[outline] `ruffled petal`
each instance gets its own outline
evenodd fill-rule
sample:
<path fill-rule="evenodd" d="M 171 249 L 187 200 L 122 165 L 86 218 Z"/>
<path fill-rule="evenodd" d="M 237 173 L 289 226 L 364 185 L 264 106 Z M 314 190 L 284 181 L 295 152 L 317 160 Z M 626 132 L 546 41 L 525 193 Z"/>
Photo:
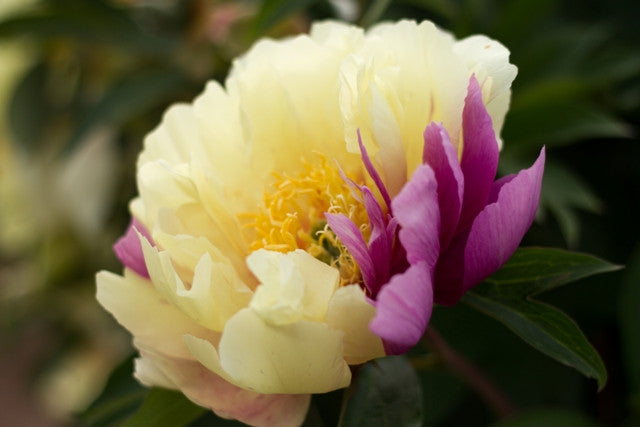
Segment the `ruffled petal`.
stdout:
<path fill-rule="evenodd" d="M 149 274 L 145 262 L 142 249 L 140 243 L 136 230 L 144 236 L 148 241 L 152 241 L 151 237 L 147 229 L 135 218 L 133 218 L 125 234 L 114 244 L 113 249 L 116 255 L 122 264 L 144 278 L 149 278 Z"/>
<path fill-rule="evenodd" d="M 430 318 L 433 305 L 433 295 L 431 271 L 425 262 L 420 262 L 410 267 L 406 272 L 393 276 L 389 283 L 383 286 L 377 298 L 376 304 L 377 314 L 370 324 L 370 330 L 383 339 L 386 354 L 403 354 L 412 348 L 422 337 Z"/>
<path fill-rule="evenodd" d="M 325 323 L 302 321 L 285 325 L 274 326 L 266 322 L 254 311 L 248 308 L 240 311 L 227 322 L 218 348 L 221 367 L 234 379 L 235 384 L 247 389 L 262 393 L 323 393 L 348 386 L 351 380 L 351 373 L 343 357 L 343 333 L 331 328 Z"/>
<path fill-rule="evenodd" d="M 436 269 L 435 280 L 437 285 L 435 301 L 440 304 L 449 305 L 455 304 L 466 291 L 498 270 L 513 254 L 533 221 L 539 201 L 545 158 L 544 147 L 537 160 L 529 169 L 523 170 L 514 176 L 508 176 L 495 182 L 490 194 L 489 203 L 478 215 L 468 231 L 454 238 L 449 248 L 441 257 L 441 261 Z"/>
<path fill-rule="evenodd" d="M 125 276 L 121 277 L 112 273 L 102 271 L 97 274 L 97 299 L 101 305 L 113 315 L 118 322 L 135 336 L 137 341 L 167 355 L 188 359 L 193 358 L 183 342 L 182 336 L 187 333 L 192 333 L 211 340 L 215 342 L 219 338 L 218 334 L 203 327 L 185 315 L 178 309 L 166 301 L 156 290 L 150 282 L 133 273 L 129 270 L 125 270 Z"/>
<path fill-rule="evenodd" d="M 433 169 L 437 183 L 438 200 L 441 224 L 440 233 L 440 244 L 441 250 L 445 250 L 455 232 L 460 216 L 463 201 L 464 183 L 464 176 L 457 158 L 457 155 L 446 130 L 441 124 L 432 123 L 424 131 L 424 141 L 423 162 L 429 165 Z"/>
<path fill-rule="evenodd" d="M 464 193 L 462 210 L 458 230 L 462 231 L 468 227 L 476 216 L 485 206 L 496 175 L 499 155 L 499 148 L 493 128 L 491 117 L 488 113 L 482 99 L 482 93 L 476 77 L 472 76 L 469 83 L 467 95 L 463 112 L 463 143 L 461 162 L 461 168 L 464 175 Z"/>
<path fill-rule="evenodd" d="M 177 273 L 169 252 L 165 250 L 159 251 L 156 247 L 152 247 L 145 237 L 140 234 L 140 242 L 153 284 L 159 293 L 170 303 L 180 310 L 187 316 L 208 329 L 219 331 L 223 329 L 225 322 L 239 310 L 248 304 L 253 295 L 249 288 L 242 282 L 226 258 L 214 251 L 202 254 L 194 268 L 190 286 L 187 286 Z M 181 260 L 188 258 L 184 255 Z"/>
<path fill-rule="evenodd" d="M 144 384 L 161 386 L 179 389 L 191 400 L 201 406 L 212 409 L 218 415 L 225 418 L 232 418 L 253 426 L 298 426 L 302 424 L 306 416 L 311 397 L 307 394 L 286 395 L 280 394 L 261 394 L 239 388 L 231 384 L 208 370 L 198 362 L 168 357 L 154 352 L 149 349 L 141 348 L 141 357 L 136 364 L 136 376 Z M 156 382 L 161 379 L 161 383 Z"/>

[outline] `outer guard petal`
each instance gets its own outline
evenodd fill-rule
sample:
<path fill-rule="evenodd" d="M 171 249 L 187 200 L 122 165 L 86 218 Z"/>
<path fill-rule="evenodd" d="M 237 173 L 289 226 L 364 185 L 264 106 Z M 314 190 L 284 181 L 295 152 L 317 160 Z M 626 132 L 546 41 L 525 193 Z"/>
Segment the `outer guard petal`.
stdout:
<path fill-rule="evenodd" d="M 437 304 L 451 305 L 456 303 L 463 293 L 498 270 L 511 256 L 517 248 L 521 240 L 533 221 L 539 202 L 545 158 L 544 147 L 536 161 L 529 169 L 520 171 L 517 175 L 505 177 L 495 182 L 490 194 L 490 203 L 478 215 L 468 231 L 455 237 L 447 251 L 442 255 L 435 274 L 435 300 Z"/>
<path fill-rule="evenodd" d="M 105 309 L 111 313 L 118 322 L 135 336 L 137 341 L 145 346 L 167 355 L 187 359 L 192 358 L 181 337 L 186 333 L 192 333 L 215 342 L 220 335 L 201 326 L 165 300 L 149 281 L 142 278 L 127 268 L 123 277 L 104 271 L 97 273 L 97 300 Z"/>
<path fill-rule="evenodd" d="M 348 386 L 351 380 L 351 372 L 344 359 L 343 332 L 331 328 L 326 323 L 303 321 L 285 325 L 274 326 L 267 323 L 252 309 L 247 308 L 240 311 L 226 323 L 218 349 L 221 367 L 234 379 L 236 384 L 246 389 L 266 394 L 279 393 L 323 393 Z"/>
<path fill-rule="evenodd" d="M 469 83 L 468 91 L 463 112 L 463 145 L 462 149 L 461 168 L 464 175 L 464 194 L 462 211 L 458 230 L 464 230 L 472 223 L 474 218 L 486 205 L 490 190 L 494 181 L 497 169 L 499 154 L 499 150 L 491 119 L 482 100 L 482 93 L 476 77 L 472 76 Z"/>
<path fill-rule="evenodd" d="M 140 242 L 136 230 L 144 236 L 151 243 L 152 239 L 148 231 L 136 218 L 132 218 L 129 226 L 125 234 L 114 244 L 113 249 L 116 255 L 120 261 L 125 267 L 129 268 L 144 278 L 149 278 L 149 274 L 145 262 Z"/>
<path fill-rule="evenodd" d="M 545 152 L 543 148 L 536 162 L 528 169 L 520 171 L 517 175 L 505 183 L 498 181 L 494 184 L 500 187 L 495 203 L 490 204 L 478 215 L 473 224 L 466 243 L 464 268 L 465 272 L 463 291 L 466 291 L 498 270 L 514 253 L 533 221 L 538 207 L 541 189 L 545 158 Z"/>
<path fill-rule="evenodd" d="M 440 228 L 440 212 L 438 206 L 437 184 L 434 173 L 429 165 L 421 165 L 416 169 L 410 180 L 392 202 L 395 217 L 400 225 L 399 238 L 407 254 L 407 259 L 411 265 L 424 261 L 430 269 L 434 268 L 438 259 L 440 248 L 439 242 Z"/>
<path fill-rule="evenodd" d="M 406 352 L 414 346 L 422 337 L 430 318 L 433 305 L 433 294 L 431 272 L 426 263 L 422 262 L 410 267 L 406 272 L 396 275 L 381 289 L 376 302 L 377 314 L 370 324 L 370 330 L 383 339 L 386 354 L 401 354 Z"/>
<path fill-rule="evenodd" d="M 440 236 L 440 244 L 441 250 L 446 249 L 456 230 L 460 216 L 463 201 L 464 183 L 464 176 L 457 158 L 457 155 L 446 130 L 441 124 L 432 123 L 424 130 L 424 141 L 423 162 L 429 165 L 433 169 L 437 183 L 438 199 L 441 223 Z"/>
<path fill-rule="evenodd" d="M 146 349 L 141 349 L 143 363 L 136 363 L 136 375 L 144 384 L 166 386 L 171 382 L 174 388 L 179 389 L 191 400 L 200 405 L 211 409 L 220 416 L 226 418 L 233 418 L 253 426 L 297 426 L 303 424 L 308 408 L 311 397 L 307 394 L 288 395 L 274 394 L 260 394 L 239 388 L 229 383 L 217 375 L 211 372 L 198 362 L 168 357 Z M 153 382 L 160 378 L 164 382 L 159 384 Z M 148 373 L 155 373 L 151 378 Z"/>

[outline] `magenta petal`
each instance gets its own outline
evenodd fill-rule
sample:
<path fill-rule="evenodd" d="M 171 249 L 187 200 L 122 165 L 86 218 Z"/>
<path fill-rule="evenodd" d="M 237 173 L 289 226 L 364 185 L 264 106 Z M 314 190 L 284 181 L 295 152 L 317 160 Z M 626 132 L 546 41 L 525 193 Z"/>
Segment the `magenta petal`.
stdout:
<path fill-rule="evenodd" d="M 495 182 L 490 199 L 494 202 L 486 206 L 478 215 L 468 231 L 454 238 L 449 248 L 441 257 L 441 261 L 436 269 L 435 280 L 438 285 L 435 291 L 435 301 L 440 304 L 450 305 L 456 303 L 463 293 L 498 270 L 513 254 L 533 221 L 539 201 L 545 158 L 544 147 L 536 161 L 529 169 L 520 171 L 517 175 L 507 177 Z"/>
<path fill-rule="evenodd" d="M 362 160 L 368 173 L 373 180 L 381 194 L 388 208 L 391 210 L 391 200 L 387 190 L 382 180 L 370 159 L 362 141 L 361 135 L 359 129 L 357 132 L 359 146 L 360 148 Z"/>
<path fill-rule="evenodd" d="M 430 270 L 426 263 L 421 262 L 412 266 L 406 271 L 391 278 L 390 282 L 383 286 L 377 298 L 376 305 L 376 315 L 369 325 L 371 332 L 382 338 L 387 354 L 401 354 L 406 352 L 414 346 L 421 338 L 430 319 L 433 305 L 433 299 L 432 280 Z"/>
<path fill-rule="evenodd" d="M 490 190 L 494 181 L 497 169 L 499 154 L 499 149 L 491 119 L 482 100 L 482 93 L 476 77 L 472 76 L 469 83 L 467 96 L 465 102 L 462 125 L 463 129 L 463 148 L 461 162 L 461 168 L 464 175 L 464 192 L 463 205 L 458 230 L 462 230 L 468 227 L 478 213 L 486 205 Z"/>
<path fill-rule="evenodd" d="M 426 129 L 424 133 L 424 141 L 423 162 L 430 165 L 434 172 L 437 182 L 438 202 L 440 210 L 441 227 L 440 232 L 440 244 L 441 250 L 445 250 L 454 234 L 459 220 L 463 201 L 464 178 L 456 153 L 445 128 L 441 125 L 432 122 Z"/>
<path fill-rule="evenodd" d="M 543 147 L 537 161 L 528 169 L 520 171 L 516 176 L 503 182 L 495 182 L 500 192 L 496 191 L 497 200 L 482 210 L 473 223 L 466 243 L 464 264 L 465 274 L 463 292 L 486 278 L 499 269 L 514 253 L 534 219 L 539 203 L 545 159 L 545 151 Z"/>
<path fill-rule="evenodd" d="M 362 187 L 365 205 L 371 228 L 371 233 L 368 244 L 368 252 L 371 258 L 376 275 L 375 279 L 375 283 L 369 283 L 369 287 L 372 295 L 376 295 L 380 286 L 388 281 L 390 277 L 390 268 L 393 238 L 394 234 L 389 235 L 382 210 L 378 202 L 375 197 L 367 187 Z"/>
<path fill-rule="evenodd" d="M 150 242 L 153 242 L 148 231 L 137 219 L 133 218 L 125 234 L 114 244 L 113 249 L 120 262 L 126 267 L 132 270 L 142 277 L 149 278 L 149 275 L 144 258 L 141 245 L 136 230 L 140 233 Z"/>
<path fill-rule="evenodd" d="M 347 217 L 341 214 L 335 214 L 325 213 L 325 216 L 331 229 L 345 246 L 353 257 L 361 271 L 365 287 L 373 294 L 372 288 L 375 287 L 376 279 L 376 275 L 374 266 L 366 244 L 360 231 L 356 225 Z"/>
<path fill-rule="evenodd" d="M 440 215 L 438 204 L 437 185 L 434 173 L 430 166 L 425 164 L 418 167 L 412 176 L 392 202 L 395 217 L 400 225 L 399 238 L 407 254 L 407 260 L 411 265 L 421 262 L 425 262 L 429 268 L 433 268 L 436 264 L 439 255 Z"/>

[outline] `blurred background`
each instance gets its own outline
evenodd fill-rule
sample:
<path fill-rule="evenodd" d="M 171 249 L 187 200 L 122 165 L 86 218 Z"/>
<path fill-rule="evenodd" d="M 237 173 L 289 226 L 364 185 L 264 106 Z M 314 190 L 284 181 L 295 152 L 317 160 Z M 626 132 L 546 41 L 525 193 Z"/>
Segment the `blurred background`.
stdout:
<path fill-rule="evenodd" d="M 429 19 L 460 37 L 480 32 L 499 40 L 511 50 L 511 61 L 520 68 L 504 129 L 500 173 L 509 173 L 529 164 L 543 143 L 548 155 L 540 212 L 523 244 L 558 247 L 587 252 L 626 266 L 625 270 L 581 281 L 542 296 L 572 316 L 600 353 L 609 371 L 608 385 L 598 394 L 595 382 L 535 351 L 498 323 L 461 304 L 451 309 L 435 309 L 433 323 L 449 342 L 493 377 L 520 409 L 517 419 L 499 425 L 640 425 L 640 147 L 637 142 L 640 120 L 640 3 L 636 0 L 432 0 L 234 1 L 194 0 L 0 0 L 0 426 L 100 425 L 99 416 L 86 418 L 87 410 L 109 381 L 127 390 L 121 408 L 135 408 L 145 391 L 130 380 L 131 339 L 95 301 L 94 274 L 101 269 L 121 271 L 110 247 L 130 221 L 126 203 L 135 195 L 135 161 L 145 134 L 158 124 L 165 107 L 176 101 L 191 101 L 211 78 L 223 81 L 232 60 L 261 36 L 279 37 L 307 31 L 312 20 L 339 19 L 369 26 L 381 20 Z M 417 366 L 422 387 L 425 425 L 491 425 L 499 421 L 477 396 L 438 363 Z"/>

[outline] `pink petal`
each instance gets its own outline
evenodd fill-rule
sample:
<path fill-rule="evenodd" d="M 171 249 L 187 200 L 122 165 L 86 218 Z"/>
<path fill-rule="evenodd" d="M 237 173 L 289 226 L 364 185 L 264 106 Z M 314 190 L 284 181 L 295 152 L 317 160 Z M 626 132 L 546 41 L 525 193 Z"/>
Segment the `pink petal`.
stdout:
<path fill-rule="evenodd" d="M 370 159 L 362 141 L 359 129 L 357 132 L 359 146 L 360 148 L 362 160 L 368 173 L 373 180 L 381 194 L 388 208 L 391 209 L 391 202 L 390 197 L 386 188 L 381 178 Z"/>
<path fill-rule="evenodd" d="M 120 262 L 126 267 L 134 271 L 142 277 L 149 278 L 149 274 L 145 262 L 139 238 L 136 231 L 140 232 L 150 243 L 152 240 L 149 231 L 135 218 L 133 218 L 125 234 L 114 244 L 113 249 Z"/>
<path fill-rule="evenodd" d="M 360 231 L 356 225 L 347 217 L 341 214 L 335 214 L 325 213 L 325 216 L 331 229 L 345 246 L 353 257 L 361 271 L 365 287 L 373 294 L 372 290 L 376 282 L 376 274 L 374 266 L 366 244 Z"/>
<path fill-rule="evenodd" d="M 463 112 L 463 148 L 461 162 L 461 168 L 464 175 L 464 195 L 462 209 L 458 230 L 464 230 L 471 224 L 476 216 L 486 205 L 490 190 L 494 181 L 498 164 L 499 150 L 491 119 L 482 100 L 482 93 L 476 77 L 472 76 L 469 83 L 467 95 Z"/>
<path fill-rule="evenodd" d="M 468 231 L 455 237 L 449 248 L 442 256 L 435 274 L 436 287 L 435 292 L 436 303 L 448 305 L 455 304 L 466 291 L 498 270 L 513 254 L 533 221 L 539 202 L 545 158 L 545 151 L 543 147 L 537 161 L 528 169 L 520 171 L 517 175 L 506 177 L 496 182 L 490 194 L 490 203 L 478 215 Z"/>
<path fill-rule="evenodd" d="M 420 165 L 412 176 L 392 202 L 395 217 L 400 225 L 399 238 L 407 254 L 407 261 L 412 265 L 424 261 L 429 268 L 435 267 L 440 251 L 439 239 L 440 231 L 440 212 L 438 206 L 437 184 L 433 170 L 429 165 Z"/>
<path fill-rule="evenodd" d="M 426 129 L 424 133 L 424 141 L 423 162 L 430 165 L 433 170 L 437 181 L 438 200 L 441 221 L 440 238 L 440 244 L 441 250 L 445 250 L 454 234 L 459 220 L 463 201 L 464 177 L 454 148 L 444 127 L 440 124 L 432 123 Z"/>
<path fill-rule="evenodd" d="M 390 277 L 390 271 L 393 239 L 394 234 L 389 235 L 382 210 L 377 200 L 367 187 L 362 187 L 362 192 L 364 197 L 365 207 L 368 215 L 371 228 L 371 233 L 368 244 L 368 251 L 371 258 L 376 275 L 375 282 L 369 284 L 372 295 L 376 295 L 379 290 L 380 286 L 388 281 Z"/>
<path fill-rule="evenodd" d="M 373 333 L 382 338 L 387 354 L 401 354 L 406 352 L 414 346 L 422 337 L 430 318 L 433 305 L 433 294 L 431 272 L 425 261 L 411 266 L 405 273 L 394 275 L 388 283 L 382 287 L 375 303 L 376 307 L 376 315 L 370 324 L 370 329 Z"/>
<path fill-rule="evenodd" d="M 191 400 L 201 406 L 212 409 L 218 415 L 225 418 L 232 418 L 253 426 L 272 426 L 276 425 L 287 426 L 301 425 L 305 418 L 311 398 L 308 394 L 289 395 L 273 394 L 260 394 L 240 388 L 231 384 L 207 369 L 198 362 L 182 359 L 171 358 L 148 350 L 141 350 L 141 355 L 145 358 L 182 392 Z"/>

